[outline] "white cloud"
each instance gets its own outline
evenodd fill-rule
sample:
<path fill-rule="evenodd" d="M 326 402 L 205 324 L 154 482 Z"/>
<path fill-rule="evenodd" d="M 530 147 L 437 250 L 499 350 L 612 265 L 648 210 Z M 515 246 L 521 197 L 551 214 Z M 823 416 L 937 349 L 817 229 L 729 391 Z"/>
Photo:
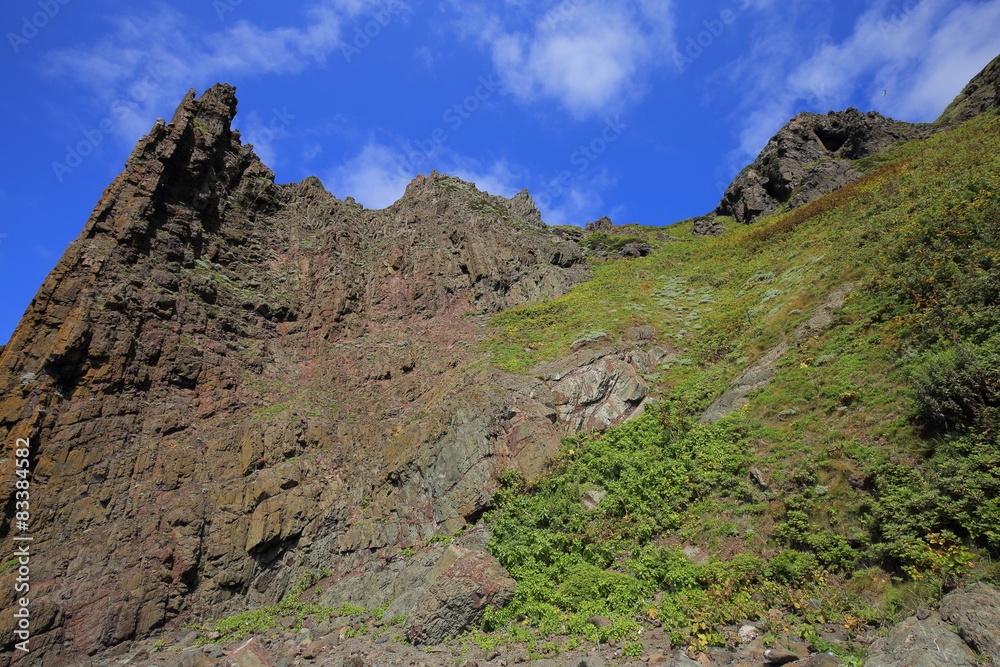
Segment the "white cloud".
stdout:
<path fill-rule="evenodd" d="M 405 158 L 403 153 L 383 144 L 372 141 L 365 145 L 359 153 L 332 169 L 323 180 L 328 190 L 341 199 L 351 196 L 366 207 L 375 209 L 387 207 L 401 197 L 407 185 L 415 175 L 407 172 L 403 166 Z"/>
<path fill-rule="evenodd" d="M 673 36 L 674 22 L 669 2 L 642 0 L 615 2 L 608 0 L 564 0 L 560 3 L 548 2 L 541 6 L 507 2 L 506 12 L 466 1 L 459 9 L 462 17 L 457 24 L 461 33 L 475 37 L 489 50 L 494 66 L 510 92 L 527 101 L 554 99 L 577 117 L 616 110 L 625 102 L 640 95 L 647 75 L 658 64 L 671 62 L 675 47 Z M 530 24 L 525 26 L 526 14 Z"/>
<path fill-rule="evenodd" d="M 614 187 L 615 181 L 603 169 L 574 174 L 568 181 L 532 173 L 519 165 L 501 159 L 486 163 L 442 148 L 437 154 L 425 157 L 423 173 L 428 174 L 432 168 L 475 184 L 479 190 L 510 198 L 525 187 L 532 194 L 546 222 L 551 225 L 564 224 L 581 225 L 609 213 L 601 195 Z M 325 173 L 323 180 L 327 188 L 341 199 L 351 196 L 368 208 L 384 208 L 399 199 L 415 175 L 403 143 L 393 146 L 371 139 L 358 152 Z"/>

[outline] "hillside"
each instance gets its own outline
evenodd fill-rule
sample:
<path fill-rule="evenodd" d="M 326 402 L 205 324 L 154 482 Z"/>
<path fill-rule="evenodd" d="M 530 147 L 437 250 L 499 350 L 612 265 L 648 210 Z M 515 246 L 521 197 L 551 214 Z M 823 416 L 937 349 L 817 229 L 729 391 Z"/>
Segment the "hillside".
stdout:
<path fill-rule="evenodd" d="M 995 60 L 949 109 L 962 109 L 933 125 L 917 126 L 854 112 L 793 120 L 730 188 L 716 213 L 662 228 L 599 222 L 587 230 L 546 226 L 527 191 L 507 200 L 440 173 L 417 177 L 397 203 L 379 211 L 336 199 L 315 179 L 280 185 L 232 127 L 236 90 L 224 84 L 184 99 L 170 123 L 159 122 L 139 144 L 39 293 L 0 356 L 5 479 L 15 479 L 18 457 L 31 461 L 31 654 L 16 654 L 16 558 L 2 564 L 0 638 L 16 664 L 217 664 L 342 664 L 390 664 L 539 659 L 592 664 L 668 655 L 673 664 L 763 664 L 765 650 L 791 650 L 803 664 L 893 664 L 913 627 L 952 651 L 944 664 L 1000 664 L 1000 639 L 980 632 L 1000 575 L 1000 232 L 1000 117 L 981 91 L 995 90 Z M 1 531 L 8 543 L 23 533 L 12 492 Z M 850 124 L 834 151 L 821 137 Z M 830 168 L 839 175 L 835 187 L 814 184 Z M 29 457 L 13 454 L 19 438 L 30 441 Z M 745 204 L 765 190 L 767 205 Z"/>

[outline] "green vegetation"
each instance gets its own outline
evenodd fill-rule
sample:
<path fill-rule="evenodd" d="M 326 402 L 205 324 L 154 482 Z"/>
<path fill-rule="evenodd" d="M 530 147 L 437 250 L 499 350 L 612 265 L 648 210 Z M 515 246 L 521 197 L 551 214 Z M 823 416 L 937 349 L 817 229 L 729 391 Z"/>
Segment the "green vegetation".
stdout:
<path fill-rule="evenodd" d="M 820 648 L 818 625 L 835 621 L 850 629 L 878 627 L 939 596 L 942 582 L 1000 578 L 1000 475 L 1000 118 L 988 115 L 927 140 L 906 144 L 864 165 L 864 179 L 807 205 L 706 240 L 689 236 L 690 223 L 676 224 L 669 233 L 690 242 L 655 244 L 649 257 L 592 262 L 594 279 L 551 301 L 512 309 L 496 316 L 487 349 L 499 368 L 521 372 L 582 346 L 624 341 L 627 327 L 650 324 L 657 333 L 655 344 L 670 344 L 681 351 L 650 378 L 665 399 L 636 420 L 601 434 L 569 437 L 545 476 L 530 481 L 506 475 L 489 519 L 495 534 L 489 548 L 520 583 L 512 604 L 487 614 L 483 629 L 515 642 L 559 635 L 625 640 L 624 650 L 641 652 L 637 631 L 655 619 L 670 631 L 672 642 L 698 648 L 727 643 L 726 628 L 750 619 L 773 635 L 791 627 Z M 790 343 L 771 384 L 755 393 L 746 408 L 714 425 L 696 425 L 696 418 L 736 375 L 779 343 Z M 796 337 L 795 332 L 838 287 L 848 294 L 829 327 Z M 588 491 L 608 492 L 594 509 L 584 509 L 580 499 Z M 626 239 L 594 234 L 587 243 L 602 248 Z M 766 473 L 767 483 L 754 482 L 750 466 Z M 594 613 L 610 620 L 599 627 L 588 620 Z M 645 241 L 653 228 L 639 228 L 635 240 Z"/>
<path fill-rule="evenodd" d="M 222 638 L 213 641 L 236 640 L 250 634 L 264 632 L 277 627 L 283 618 L 295 617 L 297 630 L 308 617 L 319 620 L 337 617 L 358 616 L 379 620 L 391 603 L 387 603 L 370 613 L 364 606 L 346 604 L 336 607 L 300 601 L 301 596 L 316 584 L 319 579 L 331 573 L 325 569 L 319 572 L 308 571 L 285 596 L 278 604 L 237 614 L 196 626 L 203 633 L 197 643 L 208 643 L 207 632 L 218 632 Z M 369 631 L 365 625 L 350 631 L 349 637 Z M 397 616 L 390 621 L 390 625 L 400 622 L 406 618 Z"/>

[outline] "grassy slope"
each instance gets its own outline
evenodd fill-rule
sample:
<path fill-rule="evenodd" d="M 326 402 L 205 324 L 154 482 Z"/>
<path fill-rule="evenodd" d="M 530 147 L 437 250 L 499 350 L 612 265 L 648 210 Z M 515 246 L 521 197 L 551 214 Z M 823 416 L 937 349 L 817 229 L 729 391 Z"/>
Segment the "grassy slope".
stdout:
<path fill-rule="evenodd" d="M 594 279 L 556 300 L 499 314 L 489 346 L 499 367 L 528 373 L 535 363 L 563 355 L 582 340 L 620 340 L 629 325 L 652 324 L 662 342 L 680 348 L 680 355 L 652 377 L 665 398 L 658 409 L 602 437 L 582 435 L 569 439 L 547 478 L 508 481 L 492 517 L 495 538 L 490 548 L 521 582 L 514 604 L 487 619 L 486 629 L 517 628 L 514 638 L 558 634 L 626 637 L 655 617 L 680 641 L 698 647 L 726 641 L 725 625 L 759 619 L 772 630 L 835 621 L 851 629 L 882 624 L 939 591 L 942 580 L 999 576 L 990 559 L 1000 552 L 1000 448 L 997 437 L 1000 353 L 1000 119 L 989 115 L 923 142 L 912 142 L 862 164 L 866 178 L 807 206 L 707 240 L 689 236 L 689 224 L 635 230 L 653 239 L 663 230 L 684 241 L 660 243 L 648 258 L 595 263 Z M 746 409 L 713 427 L 694 426 L 694 419 L 736 374 L 801 324 L 832 290 L 848 282 L 857 285 L 829 330 L 789 348 L 771 385 L 754 395 Z M 596 510 L 582 510 L 579 494 L 598 487 L 610 493 Z M 695 564 L 679 548 L 696 545 L 709 560 Z M 766 490 L 750 481 L 751 464 L 771 479 Z M 601 631 L 585 621 L 594 612 L 615 621 Z"/>

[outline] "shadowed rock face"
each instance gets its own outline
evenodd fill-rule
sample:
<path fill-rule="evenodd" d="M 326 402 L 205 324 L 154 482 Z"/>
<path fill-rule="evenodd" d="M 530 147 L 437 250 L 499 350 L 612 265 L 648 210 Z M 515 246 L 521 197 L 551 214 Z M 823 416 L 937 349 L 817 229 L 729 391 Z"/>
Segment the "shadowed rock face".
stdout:
<path fill-rule="evenodd" d="M 852 108 L 845 111 L 826 114 L 800 113 L 778 132 L 756 158 L 729 186 L 716 210 L 717 215 L 731 216 L 738 222 L 749 223 L 782 207 L 795 208 L 836 190 L 860 178 L 863 174 L 850 161 L 877 153 L 896 143 L 928 136 L 936 130 L 935 126 L 907 123 L 886 118 L 875 112 L 864 114 Z"/>
<path fill-rule="evenodd" d="M 497 468 L 513 466 L 537 475 L 565 432 L 544 382 L 480 367 L 483 314 L 560 294 L 589 277 L 578 245 L 549 231 L 526 191 L 510 199 L 479 192 L 474 185 L 436 173 L 415 179 L 398 202 L 379 212 L 334 198 L 315 177 L 282 186 L 230 126 L 236 110 L 235 89 L 219 84 L 200 96 L 187 95 L 170 123 L 159 121 L 137 147 L 38 294 L 0 357 L 0 426 L 9 433 L 4 446 L 29 437 L 32 449 L 32 550 L 43 555 L 32 561 L 32 645 L 37 658 L 69 660 L 191 616 L 224 613 L 238 594 L 241 606 L 277 601 L 307 569 L 329 568 L 339 576 L 478 517 L 491 499 Z M 13 572 L 0 573 L 0 606 L 11 609 Z M 0 644 L 13 644 L 12 613 L 2 614 Z M 0 462 L 6 480 L 13 476 L 14 459 Z"/>

